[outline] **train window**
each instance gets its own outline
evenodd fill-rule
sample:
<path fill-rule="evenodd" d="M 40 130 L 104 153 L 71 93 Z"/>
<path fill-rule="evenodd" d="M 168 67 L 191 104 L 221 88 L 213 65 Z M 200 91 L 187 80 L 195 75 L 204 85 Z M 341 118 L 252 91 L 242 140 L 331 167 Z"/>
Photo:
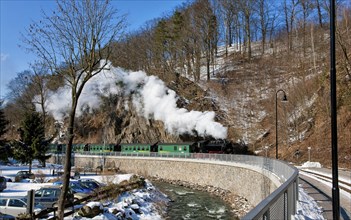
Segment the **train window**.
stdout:
<path fill-rule="evenodd" d="M 187 149 L 186 145 L 185 147 L 184 145 L 184 151 L 188 150 Z"/>
<path fill-rule="evenodd" d="M 146 150 L 144 149 L 146 148 L 142 147 L 142 151 Z"/>
<path fill-rule="evenodd" d="M 174 146 L 174 151 L 177 151 L 177 146 Z"/>
<path fill-rule="evenodd" d="M 160 147 L 160 151 L 164 150 L 162 149 L 164 148 Z"/>
<path fill-rule="evenodd" d="M 140 151 L 140 147 L 138 147 L 138 151 Z"/>

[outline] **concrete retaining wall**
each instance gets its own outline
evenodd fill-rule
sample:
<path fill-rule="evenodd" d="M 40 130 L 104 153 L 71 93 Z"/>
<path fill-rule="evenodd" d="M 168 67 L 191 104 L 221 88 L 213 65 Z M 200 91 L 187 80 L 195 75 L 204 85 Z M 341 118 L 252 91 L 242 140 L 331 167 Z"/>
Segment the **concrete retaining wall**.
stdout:
<path fill-rule="evenodd" d="M 136 157 L 94 156 L 80 155 L 75 155 L 74 160 L 75 167 L 88 167 L 95 168 L 102 165 L 106 168 L 118 168 L 122 171 L 130 173 L 135 173 L 146 176 L 158 177 L 171 180 L 180 180 L 201 185 L 209 185 L 228 190 L 246 198 L 251 204 L 255 206 L 281 185 L 279 179 L 270 172 L 262 168 L 245 164 L 229 162 L 210 160 L 184 159 L 176 158 L 158 158 Z M 54 163 L 56 158 L 54 156 L 50 161 Z"/>

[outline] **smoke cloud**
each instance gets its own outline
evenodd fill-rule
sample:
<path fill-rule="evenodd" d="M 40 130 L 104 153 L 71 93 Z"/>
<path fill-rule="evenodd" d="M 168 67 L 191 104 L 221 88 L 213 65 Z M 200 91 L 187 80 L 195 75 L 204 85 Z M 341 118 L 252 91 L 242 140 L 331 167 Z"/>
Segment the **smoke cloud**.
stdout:
<path fill-rule="evenodd" d="M 194 134 L 194 130 L 199 136 L 211 136 L 215 138 L 226 138 L 227 134 L 227 128 L 215 121 L 215 113 L 212 111 L 199 112 L 201 111 L 189 111 L 186 109 L 177 107 L 177 96 L 175 92 L 167 87 L 162 80 L 154 76 L 147 76 L 145 72 L 140 71 L 136 72 L 129 72 L 119 68 L 113 67 L 110 62 L 108 70 L 104 70 L 95 76 L 86 84 L 80 97 L 77 108 L 77 116 L 81 116 L 84 111 L 90 112 L 94 109 L 98 108 L 101 104 L 101 96 L 107 96 L 111 94 L 125 96 L 132 96 L 132 102 L 139 114 L 148 119 L 154 119 L 163 121 L 168 132 L 175 134 Z M 67 116 L 71 105 L 71 87 L 65 86 L 54 92 L 50 90 L 47 95 L 47 101 L 46 105 L 47 109 L 53 116 L 56 120 L 61 121 Z M 37 107 L 39 112 L 39 105 Z"/>

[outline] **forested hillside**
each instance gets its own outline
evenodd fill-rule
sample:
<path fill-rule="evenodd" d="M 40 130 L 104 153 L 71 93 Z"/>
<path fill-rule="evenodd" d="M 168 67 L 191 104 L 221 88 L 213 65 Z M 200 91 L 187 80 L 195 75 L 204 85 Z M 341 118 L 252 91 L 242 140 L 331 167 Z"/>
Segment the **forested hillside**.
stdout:
<path fill-rule="evenodd" d="M 192 111 L 212 111 L 216 113 L 215 120 L 228 129 L 228 138 L 234 142 L 243 141 L 248 144 L 250 149 L 260 155 L 275 157 L 275 139 L 278 134 L 279 158 L 300 164 L 308 159 L 308 147 L 311 147 L 311 160 L 320 162 L 326 166 L 331 165 L 329 63 L 329 1 L 325 0 L 194 0 L 180 6 L 168 15 L 148 22 L 136 32 L 128 33 L 121 39 L 110 44 L 111 52 L 109 59 L 114 66 L 133 71 L 144 71 L 150 76 L 156 76 L 164 82 L 166 86 L 177 93 L 177 106 Z M 85 106 L 78 118 L 75 128 L 75 143 L 126 142 L 163 142 L 196 140 L 203 137 L 197 133 L 175 134 L 168 131 L 166 123 L 153 117 L 140 116 L 137 109 L 128 103 L 133 95 L 123 97 L 117 93 L 109 95 L 100 95 L 99 107 L 93 109 L 89 106 Z M 59 122 L 52 117 L 46 103 L 48 91 L 58 91 L 64 84 L 64 80 L 57 75 L 48 75 L 45 68 L 38 64 L 30 70 L 21 72 L 10 84 L 11 93 L 4 109 L 5 116 L 9 121 L 6 138 L 14 140 L 25 112 L 35 103 L 38 111 L 44 112 L 47 136 L 54 136 L 56 141 L 64 141 L 65 118 Z M 339 161 L 341 166 L 351 168 L 351 11 L 350 3 L 346 1 L 337 1 L 337 25 L 336 29 L 337 73 Z M 280 101 L 286 93 L 287 102 Z M 278 133 L 275 132 L 276 121 L 278 125 Z"/>

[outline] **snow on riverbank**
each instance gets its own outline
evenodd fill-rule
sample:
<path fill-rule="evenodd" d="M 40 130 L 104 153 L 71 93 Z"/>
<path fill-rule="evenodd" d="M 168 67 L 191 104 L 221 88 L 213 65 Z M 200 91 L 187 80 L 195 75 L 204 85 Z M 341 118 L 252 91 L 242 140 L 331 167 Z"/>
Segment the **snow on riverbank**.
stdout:
<path fill-rule="evenodd" d="M 101 209 L 101 213 L 93 218 L 80 217 L 77 212 L 72 216 L 64 217 L 68 220 L 73 219 L 80 219 L 84 220 L 89 219 L 99 219 L 117 220 L 121 219 L 144 220 L 161 220 L 166 213 L 166 208 L 167 204 L 170 200 L 166 195 L 162 193 L 152 185 L 153 184 L 146 179 L 145 187 L 140 189 L 136 189 L 128 192 L 124 192 L 116 198 L 102 202 L 90 202 L 89 204 L 90 208 L 97 206 Z M 46 175 L 44 183 L 37 183 L 27 180 L 20 182 L 7 182 L 7 188 L 2 192 L 0 192 L 0 197 L 11 196 L 19 197 L 26 196 L 28 190 L 32 189 L 36 190 L 43 186 L 51 185 L 53 184 L 46 181 L 55 177 L 51 176 L 51 168 L 33 168 L 32 172 L 35 174 L 41 173 Z M 103 183 L 112 183 L 117 184 L 130 179 L 134 175 L 130 174 L 123 174 L 119 175 L 112 175 L 108 176 L 100 175 L 89 175 L 83 176 L 80 178 L 91 178 Z M 0 175 L 7 177 L 9 179 L 13 179 L 17 172 L 21 170 L 28 170 L 28 166 L 0 166 Z"/>

